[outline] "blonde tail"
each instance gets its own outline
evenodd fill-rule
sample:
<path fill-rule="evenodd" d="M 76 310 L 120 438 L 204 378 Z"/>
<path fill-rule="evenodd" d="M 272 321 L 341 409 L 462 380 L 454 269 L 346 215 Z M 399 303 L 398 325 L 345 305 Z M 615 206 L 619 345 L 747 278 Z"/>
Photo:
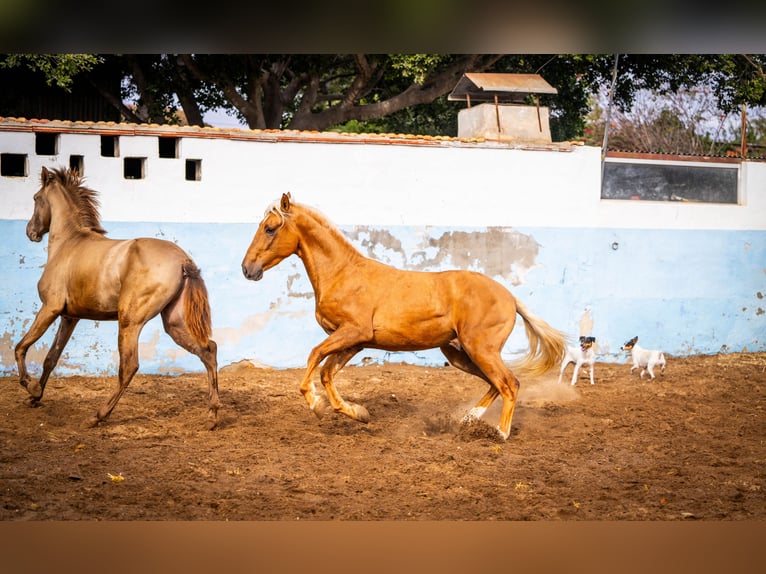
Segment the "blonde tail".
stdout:
<path fill-rule="evenodd" d="M 555 329 L 543 320 L 533 314 L 517 298 L 516 303 L 516 310 L 523 320 L 530 347 L 528 354 L 518 363 L 514 365 L 514 369 L 518 369 L 529 375 L 536 376 L 542 375 L 558 365 L 565 351 L 566 345 L 565 335 L 560 331 Z"/>
<path fill-rule="evenodd" d="M 188 262 L 182 266 L 186 284 L 185 290 L 184 313 L 186 323 L 190 333 L 202 347 L 207 347 L 209 339 L 212 333 L 211 322 L 211 314 L 206 287 L 199 270 L 193 262 Z"/>

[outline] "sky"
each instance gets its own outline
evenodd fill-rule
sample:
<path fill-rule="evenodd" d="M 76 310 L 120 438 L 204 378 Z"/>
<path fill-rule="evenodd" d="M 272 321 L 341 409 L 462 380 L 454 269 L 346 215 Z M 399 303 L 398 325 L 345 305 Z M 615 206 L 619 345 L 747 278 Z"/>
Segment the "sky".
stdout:
<path fill-rule="evenodd" d="M 220 109 L 209 111 L 203 115 L 203 121 L 209 126 L 222 128 L 247 128 L 246 124 L 242 122 L 235 116 L 227 114 L 224 110 Z"/>

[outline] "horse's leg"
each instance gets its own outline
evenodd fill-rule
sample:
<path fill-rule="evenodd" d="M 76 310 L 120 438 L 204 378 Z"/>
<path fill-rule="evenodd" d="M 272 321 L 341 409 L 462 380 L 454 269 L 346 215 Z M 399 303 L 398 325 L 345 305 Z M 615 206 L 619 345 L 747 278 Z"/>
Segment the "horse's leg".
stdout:
<path fill-rule="evenodd" d="M 322 399 L 317 393 L 312 380 L 313 374 L 320 363 L 328 356 L 354 348 L 358 350 L 369 337 L 365 337 L 361 329 L 355 325 L 346 324 L 337 329 L 311 351 L 307 363 L 306 371 L 300 386 L 300 390 L 312 411 L 320 418 L 323 414 L 324 403 Z"/>
<path fill-rule="evenodd" d="M 463 418 L 464 423 L 480 418 L 492 404 L 499 394 L 499 392 L 491 381 L 471 359 L 468 355 L 462 348 L 459 349 L 450 343 L 439 348 L 452 365 L 468 373 L 478 377 L 486 381 L 489 385 L 489 389 L 476 404 Z"/>
<path fill-rule="evenodd" d="M 499 330 L 494 334 L 485 330 L 477 331 L 475 330 L 471 332 L 478 332 L 479 336 L 472 336 L 470 332 L 464 331 L 461 335 L 461 344 L 466 350 L 474 363 L 492 383 L 493 387 L 473 410 L 485 404 L 490 404 L 498 394 L 502 396 L 503 402 L 500 420 L 497 430 L 505 440 L 509 437 L 520 383 L 503 361 L 500 352 L 502 344 L 493 344 L 492 341 L 504 341 L 507 337 Z"/>
<path fill-rule="evenodd" d="M 118 388 L 102 406 L 97 412 L 95 416 L 88 420 L 86 424 L 91 427 L 106 419 L 115 407 L 124 392 L 137 371 L 139 366 L 138 355 L 138 338 L 144 323 L 125 322 L 121 319 L 119 323 L 118 342 L 119 362 L 118 377 Z"/>
<path fill-rule="evenodd" d="M 513 416 L 515 409 L 520 384 L 518 380 L 503 362 L 499 352 L 489 352 L 476 357 L 476 362 L 493 382 L 503 400 L 502 408 L 498 430 L 501 436 L 506 439 L 510 436 L 511 426 Z"/>
<path fill-rule="evenodd" d="M 345 401 L 338 392 L 334 384 L 333 380 L 336 374 L 346 365 L 348 361 L 362 349 L 362 347 L 353 347 L 328 356 L 320 371 L 320 378 L 329 399 L 331 405 L 336 412 L 340 412 L 358 421 L 365 423 L 369 422 L 369 413 L 363 406 Z M 318 413 L 321 408 L 321 398 L 320 403 L 315 406 L 314 412 Z"/>
<path fill-rule="evenodd" d="M 218 391 L 217 360 L 217 344 L 210 338 L 205 346 L 200 345 L 190 333 L 183 317 L 174 312 L 174 307 L 168 306 L 162 312 L 163 326 L 168 335 L 180 346 L 189 352 L 198 356 L 206 368 L 208 380 L 209 428 L 214 429 L 218 423 L 218 411 L 221 406 Z"/>
<path fill-rule="evenodd" d="M 30 406 L 36 406 L 42 398 L 49 376 L 55 367 L 63 350 L 66 345 L 80 319 L 61 315 L 60 324 L 52 345 L 45 358 L 43 364 L 43 370 L 37 385 L 33 381 L 27 388 L 30 394 L 29 402 Z"/>
<path fill-rule="evenodd" d="M 24 335 L 15 348 L 15 357 L 17 364 L 19 375 L 19 384 L 25 388 L 29 393 L 32 399 L 39 399 L 42 394 L 42 389 L 35 384 L 32 384 L 26 367 L 26 357 L 28 349 L 31 346 L 44 334 L 50 326 L 59 315 L 59 310 L 44 305 L 36 316 L 28 332 Z"/>

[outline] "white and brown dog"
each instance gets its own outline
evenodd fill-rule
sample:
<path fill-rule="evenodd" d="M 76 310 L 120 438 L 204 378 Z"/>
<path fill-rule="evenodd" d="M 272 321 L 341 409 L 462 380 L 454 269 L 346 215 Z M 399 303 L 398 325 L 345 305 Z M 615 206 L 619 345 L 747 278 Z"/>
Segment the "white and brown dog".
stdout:
<path fill-rule="evenodd" d="M 640 378 L 642 378 L 645 372 L 649 373 L 651 379 L 655 379 L 653 367 L 660 366 L 660 374 L 664 375 L 666 363 L 664 354 L 658 350 L 650 350 L 641 348 L 637 343 L 638 337 L 636 336 L 625 343 L 620 349 L 631 352 L 633 365 L 630 370 L 631 373 L 641 366 Z"/>
<path fill-rule="evenodd" d="M 590 384 L 594 384 L 594 373 L 595 353 L 593 346 L 596 340 L 593 336 L 579 336 L 580 346 L 567 347 L 562 362 L 558 381 L 560 384 L 566 366 L 571 362 L 575 364 L 571 385 L 575 385 L 580 368 L 584 365 L 588 365 L 590 370 Z"/>

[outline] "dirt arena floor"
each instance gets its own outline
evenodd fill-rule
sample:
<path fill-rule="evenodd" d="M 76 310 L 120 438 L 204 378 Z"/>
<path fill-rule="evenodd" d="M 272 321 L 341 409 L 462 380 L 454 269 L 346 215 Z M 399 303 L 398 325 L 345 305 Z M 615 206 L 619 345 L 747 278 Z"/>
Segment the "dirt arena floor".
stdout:
<path fill-rule="evenodd" d="M 766 519 L 766 354 L 732 354 L 669 359 L 665 375 L 651 382 L 630 374 L 628 364 L 597 364 L 592 387 L 583 372 L 575 387 L 570 386 L 571 364 L 559 385 L 556 373 L 523 382 L 510 438 L 503 442 L 494 435 L 499 403 L 484 416 L 488 424 L 460 425 L 460 418 L 485 392 L 486 384 L 453 368 L 427 368 L 393 364 L 346 367 L 337 378 L 340 394 L 367 407 L 372 419 L 366 426 L 334 413 L 319 421 L 309 410 L 298 390 L 302 370 L 262 370 L 249 365 L 224 367 L 220 374 L 221 424 L 215 431 L 206 430 L 206 384 L 204 374 L 153 377 L 139 373 L 108 420 L 93 429 L 82 427 L 115 386 L 115 378 L 81 377 L 51 378 L 41 407 L 25 406 L 26 393 L 12 376 L 0 380 L 0 521 L 158 520 L 203 521 L 391 520 L 398 521 L 733 521 Z"/>

